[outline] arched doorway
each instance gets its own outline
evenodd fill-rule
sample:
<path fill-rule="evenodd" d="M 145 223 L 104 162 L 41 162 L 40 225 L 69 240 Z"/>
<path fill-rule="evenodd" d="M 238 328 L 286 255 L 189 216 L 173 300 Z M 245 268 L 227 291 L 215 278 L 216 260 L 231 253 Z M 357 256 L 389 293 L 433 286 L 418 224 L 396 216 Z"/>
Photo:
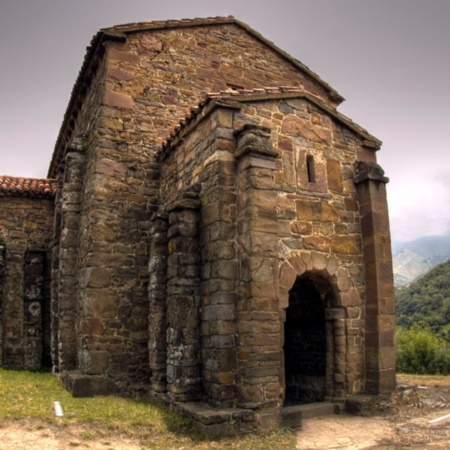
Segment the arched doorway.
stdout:
<path fill-rule="evenodd" d="M 285 379 L 285 404 L 302 403 L 308 403 L 324 401 L 329 392 L 329 381 L 333 378 L 334 356 L 333 347 L 334 349 L 332 324 L 326 321 L 326 309 L 332 307 L 334 297 L 331 286 L 327 280 L 314 274 L 306 274 L 297 278 L 289 293 L 289 305 L 286 311 L 286 319 L 284 327 Z"/>

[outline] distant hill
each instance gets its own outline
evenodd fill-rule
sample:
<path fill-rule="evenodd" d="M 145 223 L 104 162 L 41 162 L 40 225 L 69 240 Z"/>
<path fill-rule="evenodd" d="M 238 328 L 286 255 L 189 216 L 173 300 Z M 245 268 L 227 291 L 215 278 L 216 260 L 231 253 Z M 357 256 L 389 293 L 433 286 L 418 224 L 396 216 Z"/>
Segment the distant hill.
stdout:
<path fill-rule="evenodd" d="M 450 340 L 450 259 L 445 262 L 438 265 L 408 286 L 396 290 L 396 312 L 398 325 L 409 327 L 413 324 L 422 320 L 428 323 L 433 331 L 443 335 L 446 339 Z"/>
<path fill-rule="evenodd" d="M 450 258 L 450 235 L 445 236 L 430 236 L 422 237 L 412 241 L 406 242 L 393 241 L 392 245 L 393 255 L 394 283 L 396 287 L 406 286 L 436 265 Z"/>

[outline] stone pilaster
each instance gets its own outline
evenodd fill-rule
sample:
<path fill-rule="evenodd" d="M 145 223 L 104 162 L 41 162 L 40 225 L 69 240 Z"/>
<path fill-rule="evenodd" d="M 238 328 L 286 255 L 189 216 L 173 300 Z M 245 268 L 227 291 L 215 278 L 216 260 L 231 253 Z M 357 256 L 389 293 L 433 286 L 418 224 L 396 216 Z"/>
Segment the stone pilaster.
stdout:
<path fill-rule="evenodd" d="M 24 368 L 32 370 L 38 370 L 42 368 L 44 344 L 44 316 L 46 308 L 45 283 L 46 279 L 45 273 L 46 255 L 44 251 L 27 251 L 25 255 L 24 268 L 24 321 L 23 325 L 24 331 Z"/>
<path fill-rule="evenodd" d="M 51 312 L 51 356 L 54 373 L 59 373 L 58 339 L 59 329 L 59 304 L 58 299 L 59 287 L 59 259 L 61 232 L 62 202 L 62 196 L 64 177 L 64 168 L 60 166 L 57 181 L 57 190 L 55 196 L 55 206 L 53 222 L 53 226 L 51 268 L 51 302 L 50 306 Z"/>
<path fill-rule="evenodd" d="M 345 310 L 337 308 L 326 308 L 325 313 L 327 332 L 327 347 L 326 394 L 329 400 L 344 399 L 347 392 L 346 383 L 346 350 Z"/>
<path fill-rule="evenodd" d="M 198 236 L 199 214 L 200 200 L 187 198 L 172 206 L 169 211 L 168 247 L 169 251 L 167 277 L 167 386 L 168 394 L 172 401 L 179 402 L 195 401 L 200 399 L 201 391 L 200 342 L 200 329 L 199 313 L 200 299 L 200 257 Z"/>
<path fill-rule="evenodd" d="M 277 193 L 274 187 L 275 171 L 279 165 L 278 154 L 272 147 L 269 128 L 252 125 L 247 125 L 236 132 L 237 144 L 235 155 L 237 162 L 237 187 L 238 249 L 240 280 L 237 312 L 238 332 L 238 384 L 240 391 L 240 405 L 247 408 L 261 409 L 280 406 L 282 369 L 281 364 L 282 339 L 280 313 L 277 296 L 278 262 L 278 229 L 276 209 L 277 201 Z M 271 420 L 267 417 L 263 419 L 269 428 L 276 425 L 277 415 L 276 408 Z M 272 425 L 267 424 L 272 420 Z"/>
<path fill-rule="evenodd" d="M 166 392 L 166 378 L 167 366 L 166 362 L 167 354 L 166 329 L 166 291 L 167 275 L 168 241 L 167 233 L 168 225 L 168 218 L 167 214 L 159 213 L 155 215 L 150 232 L 152 239 L 150 246 L 149 271 L 149 363 L 151 370 L 151 388 L 154 393 Z"/>
<path fill-rule="evenodd" d="M 78 268 L 80 213 L 81 208 L 85 161 L 85 157 L 82 139 L 74 139 L 66 152 L 64 167 L 64 181 L 62 193 L 59 250 L 58 285 L 57 289 L 58 307 L 57 319 L 58 323 L 58 371 L 73 370 L 77 368 L 77 340 L 75 326 L 77 319 L 77 303 L 79 266 Z"/>
<path fill-rule="evenodd" d="M 395 305 L 393 281 L 391 243 L 386 192 L 386 184 L 388 180 L 384 175 L 383 170 L 377 164 L 358 161 L 356 165 L 355 182 L 357 189 L 362 231 L 364 264 L 365 268 L 366 322 L 365 344 L 366 372 L 366 392 L 376 394 L 391 392 L 395 387 Z"/>
<path fill-rule="evenodd" d="M 232 407 L 236 405 L 238 397 L 236 374 L 237 370 L 237 358 L 236 343 L 237 327 L 236 318 L 238 267 L 236 247 L 237 226 L 236 219 L 236 164 L 228 149 L 230 142 L 234 145 L 234 136 L 229 132 L 231 140 L 217 139 L 214 143 L 218 157 L 205 170 L 201 185 L 202 217 L 201 247 L 202 257 L 202 279 L 201 290 L 202 294 L 201 315 L 202 368 L 203 394 L 210 404 L 221 407 Z"/>

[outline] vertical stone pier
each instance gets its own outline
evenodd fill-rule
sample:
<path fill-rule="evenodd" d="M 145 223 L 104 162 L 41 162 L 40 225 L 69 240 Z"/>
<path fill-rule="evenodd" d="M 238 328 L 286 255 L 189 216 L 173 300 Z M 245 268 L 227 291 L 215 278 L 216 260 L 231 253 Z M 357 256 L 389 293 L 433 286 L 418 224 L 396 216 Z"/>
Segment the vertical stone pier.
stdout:
<path fill-rule="evenodd" d="M 202 324 L 201 328 L 203 393 L 210 404 L 223 407 L 232 407 L 236 405 L 238 395 L 236 381 L 237 364 L 236 349 L 236 340 L 237 330 L 236 317 L 238 266 L 236 252 L 236 237 L 237 233 L 236 214 L 236 166 L 233 155 L 229 151 L 230 146 L 234 144 L 234 137 L 231 131 L 219 128 L 220 137 L 211 144 L 211 150 L 215 151 L 201 179 L 202 223 L 201 237 L 202 265 L 202 280 L 201 291 L 202 295 L 201 314 Z M 231 121 L 229 109 L 219 114 L 217 122 L 222 125 Z"/>
<path fill-rule="evenodd" d="M 149 363 L 151 371 L 151 389 L 154 394 L 166 392 L 167 351 L 166 332 L 166 294 L 167 272 L 168 248 L 168 239 L 167 235 L 168 225 L 168 215 L 164 213 L 158 213 L 154 216 L 150 232 L 152 239 L 150 246 L 149 273 Z"/>
<path fill-rule="evenodd" d="M 59 303 L 58 299 L 59 287 L 59 257 L 61 232 L 62 210 L 62 196 L 64 177 L 64 170 L 62 166 L 59 167 L 57 182 L 57 187 L 55 197 L 55 206 L 53 220 L 53 226 L 51 260 L 51 300 L 50 304 L 51 316 L 51 356 L 53 367 L 53 371 L 58 374 L 59 371 L 59 348 L 58 350 L 59 328 Z"/>
<path fill-rule="evenodd" d="M 278 231 L 276 210 L 277 192 L 274 188 L 275 170 L 278 165 L 278 152 L 273 149 L 268 128 L 252 125 L 247 125 L 236 131 L 237 145 L 235 156 L 237 160 L 238 252 L 240 276 L 239 297 L 237 310 L 238 330 L 238 384 L 242 407 L 258 410 L 260 426 L 265 430 L 279 426 L 279 408 L 281 401 L 281 386 L 282 368 L 280 364 L 282 347 L 280 330 L 281 324 L 277 292 L 278 264 Z"/>
<path fill-rule="evenodd" d="M 175 402 L 199 401 L 201 396 L 200 349 L 200 324 L 198 311 L 200 303 L 200 257 L 198 235 L 200 201 L 196 199 L 184 199 L 172 206 L 169 211 L 168 247 L 169 250 L 167 278 L 167 387 L 169 398 Z"/>
<path fill-rule="evenodd" d="M 77 138 L 72 141 L 66 152 L 63 177 L 64 181 L 62 192 L 61 205 L 60 230 L 54 231 L 60 234 L 58 262 L 57 313 L 54 309 L 55 319 L 58 324 L 58 359 L 57 363 L 59 372 L 77 369 L 77 339 L 75 329 L 77 318 L 78 284 L 79 269 L 78 265 L 80 226 L 80 215 L 82 199 L 83 177 L 85 162 L 85 157 L 82 139 Z"/>
<path fill-rule="evenodd" d="M 391 243 L 386 192 L 386 185 L 388 179 L 379 165 L 358 160 L 356 164 L 355 176 L 361 220 L 365 272 L 366 312 L 365 354 L 366 362 L 366 392 L 372 394 L 379 394 L 391 392 L 395 387 L 395 305 L 393 281 Z"/>

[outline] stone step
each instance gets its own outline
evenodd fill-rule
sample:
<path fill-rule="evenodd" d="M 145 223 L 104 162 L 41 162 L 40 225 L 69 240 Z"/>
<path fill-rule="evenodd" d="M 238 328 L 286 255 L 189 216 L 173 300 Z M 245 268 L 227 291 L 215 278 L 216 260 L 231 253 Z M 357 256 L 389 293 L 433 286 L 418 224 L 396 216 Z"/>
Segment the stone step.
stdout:
<path fill-rule="evenodd" d="M 303 419 L 324 416 L 334 414 L 336 405 L 330 402 L 316 402 L 318 403 L 302 404 L 285 406 L 282 411 L 282 426 L 292 428 L 301 428 Z"/>

